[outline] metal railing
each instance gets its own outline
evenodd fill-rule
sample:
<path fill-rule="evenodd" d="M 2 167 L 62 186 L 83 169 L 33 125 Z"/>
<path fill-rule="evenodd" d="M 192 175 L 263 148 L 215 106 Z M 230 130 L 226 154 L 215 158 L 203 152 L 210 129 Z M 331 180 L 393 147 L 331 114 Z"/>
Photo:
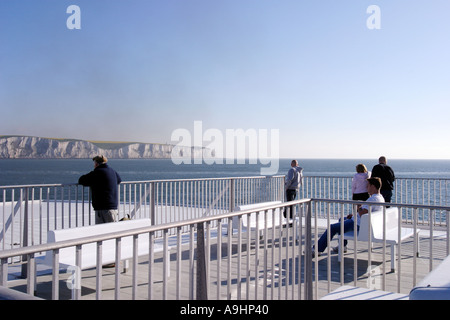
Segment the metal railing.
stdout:
<path fill-rule="evenodd" d="M 410 204 L 418 204 L 429 205 L 446 206 L 450 205 L 450 179 L 444 178 L 396 178 L 394 185 L 394 189 L 392 202 Z M 300 191 L 301 198 L 318 198 L 344 200 L 352 200 L 352 194 L 351 189 L 352 181 L 352 177 L 309 176 L 305 176 L 303 186 Z"/>
<path fill-rule="evenodd" d="M 160 298 L 164 299 L 168 298 L 168 277 L 167 268 L 169 263 L 176 264 L 176 271 L 175 298 L 180 300 L 183 288 L 188 288 L 184 299 L 204 299 L 212 296 L 211 283 L 215 284 L 216 299 L 225 298 L 232 298 L 231 289 L 232 285 L 231 276 L 235 265 L 232 248 L 233 240 L 232 219 L 236 217 L 240 223 L 242 219 L 249 219 L 254 210 L 248 210 L 240 212 L 226 213 L 214 216 L 210 216 L 137 229 L 130 231 L 124 231 L 111 234 L 83 238 L 14 249 L 0 252 L 0 286 L 8 286 L 8 260 L 20 256 L 25 257 L 27 269 L 27 293 L 32 295 L 36 288 L 34 280 L 36 276 L 36 256 L 42 252 L 51 251 L 54 258 L 52 280 L 52 299 L 59 299 L 58 288 L 60 278 L 58 264 L 59 249 L 76 246 L 77 263 L 75 267 L 79 269 L 82 245 L 95 243 L 100 257 L 102 242 L 113 239 L 119 242 L 122 238 L 131 236 L 136 240 L 140 234 L 148 233 L 151 243 L 148 258 L 148 299 L 155 298 L 152 290 L 156 266 L 160 268 L 159 272 L 162 276 L 162 292 Z M 175 229 L 173 241 L 176 245 L 176 261 L 172 262 L 167 254 L 163 254 L 161 263 L 157 266 L 154 262 L 155 253 L 153 250 L 156 239 L 155 234 L 163 232 L 163 253 L 169 249 L 169 234 Z M 258 245 L 254 245 L 255 256 L 247 251 L 247 268 L 251 265 L 256 274 L 267 269 L 267 250 L 261 249 Z M 241 263 L 243 258 L 242 241 L 246 238 L 247 249 L 252 246 L 251 235 L 253 231 L 248 229 L 244 237 L 240 226 L 237 236 L 238 246 L 237 262 Z M 188 276 L 182 277 L 182 242 L 187 243 L 189 259 Z M 137 270 L 138 258 L 135 254 L 132 260 L 132 296 L 137 297 Z M 242 278 L 246 278 L 248 286 L 252 277 L 250 272 L 240 272 L 244 269 L 238 268 L 238 287 L 242 287 Z M 215 272 L 212 271 L 211 248 L 213 238 L 216 239 Z M 101 280 L 102 274 L 102 266 L 97 263 L 96 278 Z M 101 281 L 97 281 L 96 298 L 101 298 Z M 259 265 L 259 255 L 264 252 L 264 266 Z M 115 272 L 115 283 L 120 283 L 120 272 Z M 116 286 L 114 298 L 120 299 L 120 290 Z M 221 283 L 225 278 L 227 282 L 225 293 L 222 287 Z M 265 240 L 268 236 L 268 226 L 264 225 Z M 116 266 L 120 265 L 120 254 L 116 258 Z M 272 237 L 272 241 L 282 241 L 282 231 L 278 240 Z M 226 235 L 221 234 L 223 226 L 227 230 Z M 259 239 L 259 231 L 255 231 L 255 239 Z M 133 253 L 137 252 L 137 240 L 134 246 Z M 80 297 L 80 289 L 78 289 L 75 299 Z M 214 234 L 211 226 L 218 225 Z M 222 245 L 227 245 L 226 251 L 222 252 Z M 251 298 L 249 289 L 245 298 Z M 256 287 L 255 297 L 260 296 Z M 182 232 L 186 227 L 189 231 L 184 234 Z M 298 204 L 307 202 L 307 200 L 301 200 Z M 182 239 L 186 233 L 189 239 Z M 209 278 L 217 275 L 214 281 Z M 268 290 L 264 290 L 265 298 Z"/>
<path fill-rule="evenodd" d="M 166 223 L 228 212 L 238 205 L 268 201 L 284 201 L 284 176 L 260 177 L 242 177 L 207 179 L 158 180 L 150 181 L 124 182 L 120 185 L 119 218 L 129 215 L 133 218 L 150 217 L 155 224 Z M 0 250 L 46 243 L 47 231 L 95 224 L 91 205 L 90 190 L 77 184 L 52 184 L 46 185 L 0 186 Z M 395 183 L 393 202 L 411 204 L 448 206 L 450 197 L 450 179 L 416 178 L 398 178 Z M 306 176 L 298 198 L 322 198 L 344 200 L 351 200 L 351 177 L 342 177 Z M 418 224 L 429 225 L 429 210 L 419 209 Z M 438 213 L 433 216 L 432 224 L 445 227 L 446 219 Z M 413 211 L 409 208 L 402 212 L 402 217 L 405 222 L 412 223 Z M 336 206 L 332 207 L 336 217 Z"/>
<path fill-rule="evenodd" d="M 119 218 L 129 214 L 132 218 L 149 218 L 156 225 L 221 214 L 232 211 L 238 205 L 278 200 L 284 202 L 284 176 L 260 177 L 242 177 L 207 179 L 190 179 L 125 182 L 120 185 L 119 200 Z M 46 243 L 48 231 L 53 230 L 92 225 L 94 221 L 89 189 L 76 184 L 53 184 L 49 185 L 0 186 L 0 251 Z M 450 198 L 450 179 L 408 178 L 397 178 L 394 192 L 394 202 L 413 204 L 447 206 Z M 351 200 L 351 177 L 310 177 L 306 176 L 298 198 L 326 198 L 342 200 Z M 405 223 L 443 227 L 447 226 L 447 217 L 440 212 L 436 212 L 426 207 L 413 208 L 406 205 L 402 211 L 402 217 Z M 331 218 L 339 217 L 339 206 L 334 204 L 330 206 Z M 22 261 L 20 256 L 8 262 L 17 263 Z M 155 237 L 162 237 L 164 232 L 156 232 Z M 351 204 L 346 203 L 346 211 L 351 210 Z M 178 231 L 171 229 L 168 235 L 173 235 Z M 190 232 L 186 226 L 180 232 Z M 214 221 L 211 227 L 217 227 Z"/>
<path fill-rule="evenodd" d="M 132 218 L 150 217 L 157 224 L 232 211 L 235 206 L 266 201 L 284 200 L 283 176 L 267 177 L 243 177 L 208 179 L 162 180 L 130 182 L 123 182 L 120 186 L 120 196 L 119 217 L 129 214 Z M 89 189 L 76 184 L 53 184 L 47 185 L 0 186 L 0 250 L 21 246 L 45 243 L 46 233 L 50 230 L 92 225 L 94 221 Z M 398 178 L 395 183 L 393 202 L 411 204 L 448 206 L 450 199 L 450 179 L 417 178 Z M 351 177 L 338 177 L 306 176 L 298 198 L 321 198 L 343 200 L 351 200 Z M 428 224 L 427 213 L 420 212 L 419 223 Z M 443 225 L 445 219 L 436 214 L 433 223 Z M 411 211 L 404 211 L 403 220 L 411 222 Z M 204 208 L 209 208 L 205 213 Z"/>
<path fill-rule="evenodd" d="M 222 213 L 232 211 L 235 206 L 251 203 L 267 201 L 283 201 L 284 195 L 284 176 L 260 177 L 245 177 L 201 179 L 162 180 L 129 182 L 124 182 L 119 185 L 119 218 L 129 215 L 133 218 L 150 218 L 155 225 Z M 45 243 L 48 231 L 53 230 L 85 226 L 94 224 L 93 209 L 91 205 L 90 189 L 77 184 L 53 184 L 51 185 L 36 185 L 4 186 L 0 187 L 0 249 L 2 250 Z"/>
<path fill-rule="evenodd" d="M 415 239 L 399 243 L 397 254 L 397 270 L 394 274 L 388 271 L 386 253 L 386 237 L 383 244 L 361 243 L 352 240 L 354 251 L 346 256 L 352 258 L 350 265 L 347 257 L 336 264 L 336 256 L 329 253 L 323 257 L 312 257 L 312 248 L 322 232 L 319 219 L 324 219 L 328 228 L 333 214 L 332 206 L 337 205 L 339 209 L 338 216 L 342 218 L 348 213 L 346 205 L 352 207 L 361 203 L 356 201 L 321 199 L 304 199 L 286 203 L 267 206 L 262 208 L 202 217 L 105 235 L 2 251 L 0 255 L 0 286 L 8 286 L 8 259 L 24 255 L 28 272 L 27 283 L 27 292 L 32 295 L 35 291 L 35 266 L 39 252 L 51 251 L 55 259 L 52 276 L 52 299 L 59 299 L 59 284 L 58 251 L 66 247 L 76 247 L 76 255 L 81 258 L 82 244 L 95 243 L 98 254 L 101 258 L 102 242 L 112 239 L 119 240 L 128 236 L 137 239 L 140 234 L 149 234 L 149 255 L 139 260 L 136 254 L 138 242 L 134 240 L 131 280 L 130 284 L 124 284 L 125 278 L 118 270 L 120 254 L 116 256 L 114 299 L 120 299 L 122 294 L 121 284 L 131 288 L 131 298 L 165 299 L 317 299 L 329 292 L 335 287 L 346 283 L 373 288 L 374 278 L 379 285 L 378 289 L 409 293 L 418 281 L 448 255 L 450 246 L 449 224 L 444 228 L 431 226 L 421 235 L 421 257 L 416 257 Z M 376 205 L 397 207 L 401 212 L 409 208 L 414 212 L 413 223 L 414 230 L 418 227 L 418 210 L 427 209 L 433 214 L 441 211 L 448 220 L 450 207 L 401 204 L 382 204 Z M 292 227 L 284 223 L 281 214 L 276 215 L 276 209 L 283 209 L 294 204 L 299 218 L 292 220 Z M 97 263 L 94 288 L 96 299 L 103 299 L 101 264 Z M 162 233 L 163 252 L 158 257 L 154 250 L 157 233 Z M 243 229 L 243 221 L 251 219 L 251 214 L 256 215 L 256 229 Z M 278 219 L 281 227 L 272 227 L 270 222 Z M 233 219 L 237 220 L 237 230 L 233 231 Z M 176 253 L 169 255 L 171 242 Z M 94 276 L 90 275 L 80 281 L 87 282 Z M 81 292 L 78 288 L 75 298 L 81 298 Z M 78 258 L 75 268 L 81 264 Z M 365 272 L 360 272 L 360 265 Z"/>
<path fill-rule="evenodd" d="M 394 185 L 392 203 L 412 204 L 414 205 L 419 204 L 431 206 L 450 206 L 450 179 L 428 178 L 396 178 Z M 351 191 L 352 177 L 306 176 L 304 180 L 303 186 L 300 190 L 300 198 L 315 198 L 345 200 L 352 200 L 352 195 Z M 418 215 L 418 223 L 424 225 L 429 224 L 429 215 L 427 210 L 420 209 Z M 406 208 L 402 213 L 402 219 L 406 222 L 412 224 L 413 213 L 411 208 Z M 433 219 L 432 223 L 436 225 L 445 226 L 445 216 L 441 216 L 440 214 L 436 214 Z"/>
<path fill-rule="evenodd" d="M 334 287 L 349 283 L 354 286 L 408 294 L 411 289 L 429 272 L 435 268 L 444 258 L 450 254 L 450 226 L 447 222 L 450 214 L 450 206 L 432 206 L 415 204 L 373 203 L 374 205 L 383 207 L 383 236 L 382 243 L 360 242 L 357 238 L 349 241 L 349 247 L 354 251 L 348 256 L 350 261 L 343 260 L 334 264 L 331 246 L 331 239 L 327 238 L 327 249 L 324 253 L 325 258 L 320 260 L 325 266 L 326 271 L 321 274 L 316 267 L 313 274 L 314 282 L 313 296 L 317 298 L 321 296 L 319 292 L 320 276 L 327 285 L 321 291 L 327 293 Z M 325 228 L 329 229 L 333 219 L 339 219 L 342 232 L 344 218 L 347 214 L 356 212 L 356 206 L 361 204 L 361 202 L 325 199 L 313 199 L 311 206 L 311 224 L 312 244 L 317 248 L 317 242 Z M 395 273 L 391 270 L 387 263 L 387 253 L 386 214 L 386 207 L 398 208 L 400 216 L 411 215 L 407 221 L 399 219 L 397 230 L 403 227 L 407 227 L 414 230 L 414 236 L 402 241 L 400 230 L 395 235 L 398 242 L 395 255 Z M 320 266 L 318 249 L 312 249 L 304 254 L 313 257 L 314 264 Z M 424 224 L 420 219 L 422 212 L 427 212 L 429 216 L 428 223 Z M 436 224 L 432 223 L 435 216 L 440 216 L 444 223 Z M 338 239 L 334 243 L 343 246 L 342 239 Z M 369 205 L 369 222 L 372 211 Z M 337 215 L 333 208 L 337 208 Z M 420 258 L 416 253 L 420 251 Z M 362 263 L 362 267 L 357 265 Z"/>

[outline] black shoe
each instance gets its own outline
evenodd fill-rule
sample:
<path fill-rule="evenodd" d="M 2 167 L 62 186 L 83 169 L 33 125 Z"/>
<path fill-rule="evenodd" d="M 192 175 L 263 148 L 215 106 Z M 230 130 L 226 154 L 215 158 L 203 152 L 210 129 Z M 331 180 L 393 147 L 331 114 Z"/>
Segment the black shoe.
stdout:
<path fill-rule="evenodd" d="M 114 268 L 115 267 L 115 263 L 113 263 L 109 264 L 103 265 L 103 268 Z"/>

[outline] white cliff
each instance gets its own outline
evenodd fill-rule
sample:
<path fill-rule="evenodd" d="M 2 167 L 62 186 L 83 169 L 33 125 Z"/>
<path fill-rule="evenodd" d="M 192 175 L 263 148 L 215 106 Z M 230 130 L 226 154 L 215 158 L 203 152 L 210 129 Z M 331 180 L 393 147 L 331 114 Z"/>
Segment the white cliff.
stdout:
<path fill-rule="evenodd" d="M 102 154 L 109 158 L 128 159 L 138 159 L 149 158 L 170 159 L 173 147 L 175 146 L 166 144 L 144 143 L 114 143 L 100 144 L 82 140 L 60 139 L 56 139 L 26 136 L 0 136 L 0 158 L 39 158 L 43 159 L 48 158 L 91 158 L 97 155 Z M 190 152 L 189 147 L 185 147 L 184 152 Z M 101 149 L 100 145 L 107 145 Z M 197 150 L 192 152 L 195 153 L 200 152 Z"/>

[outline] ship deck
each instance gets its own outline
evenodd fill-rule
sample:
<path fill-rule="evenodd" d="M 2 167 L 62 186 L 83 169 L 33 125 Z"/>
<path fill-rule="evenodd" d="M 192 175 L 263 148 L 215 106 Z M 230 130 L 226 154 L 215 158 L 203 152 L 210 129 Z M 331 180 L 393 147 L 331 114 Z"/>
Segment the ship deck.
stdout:
<path fill-rule="evenodd" d="M 304 299 L 304 267 L 306 258 L 303 252 L 304 246 L 290 236 L 287 242 L 285 237 L 281 242 L 268 240 L 264 251 L 264 239 L 252 239 L 249 247 L 246 243 L 241 243 L 241 250 L 238 250 L 238 236 L 234 234 L 231 241 L 231 257 L 228 256 L 228 241 L 222 241 L 220 260 L 218 257 L 217 238 L 211 238 L 208 280 L 208 299 L 233 300 L 243 299 L 260 300 L 295 300 Z M 407 240 L 402 244 L 401 275 L 400 286 L 398 285 L 399 271 L 383 270 L 383 247 L 379 244 L 373 244 L 370 267 L 368 263 L 368 252 L 367 243 L 358 243 L 356 272 L 354 268 L 354 250 L 350 242 L 348 252 L 344 254 L 343 280 L 337 254 L 324 254 L 313 260 L 313 283 L 314 299 L 320 299 L 344 285 L 401 293 L 407 296 L 412 288 L 430 271 L 429 245 L 431 245 L 429 231 L 421 226 L 420 248 L 422 255 L 416 258 L 412 255 L 413 239 Z M 176 249 L 172 248 L 170 254 L 170 271 L 167 282 L 163 282 L 163 253 L 155 253 L 152 274 L 151 299 L 186 300 L 195 299 L 195 291 L 190 289 L 189 283 L 196 280 L 188 278 L 192 267 L 190 260 L 191 255 L 188 243 L 183 243 L 181 247 L 181 257 L 178 262 Z M 120 278 L 119 300 L 149 300 L 149 265 L 147 256 L 141 256 L 138 261 L 136 290 L 133 295 L 133 275 L 131 268 L 125 273 L 121 271 Z M 81 300 L 92 300 L 97 298 L 97 282 L 95 269 L 82 270 L 81 283 Z M 35 296 L 45 299 L 51 299 L 52 281 L 51 270 L 38 266 L 38 272 Z M 116 299 L 116 285 L 115 268 L 103 268 L 101 299 L 108 300 Z M 446 242 L 445 233 L 434 230 L 432 265 L 434 269 L 446 256 Z M 20 265 L 11 266 L 8 287 L 26 293 L 27 281 L 19 277 Z M 67 284 L 71 274 L 62 272 L 59 281 L 59 300 L 71 300 L 71 291 Z M 390 269 L 390 250 L 388 246 L 385 251 L 386 266 Z M 263 260 L 268 261 L 266 269 L 263 266 Z M 255 250 L 258 242 L 260 250 Z M 238 265 L 242 266 L 238 274 Z M 412 278 L 415 270 L 416 279 Z M 319 234 L 324 230 L 319 228 Z M 318 273 L 314 273 L 317 267 Z"/>

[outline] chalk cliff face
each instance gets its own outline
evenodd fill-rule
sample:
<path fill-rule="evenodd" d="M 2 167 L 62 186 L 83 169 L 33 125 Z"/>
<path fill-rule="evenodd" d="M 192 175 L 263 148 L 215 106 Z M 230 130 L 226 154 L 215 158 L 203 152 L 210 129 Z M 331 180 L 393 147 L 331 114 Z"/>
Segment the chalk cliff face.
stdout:
<path fill-rule="evenodd" d="M 102 148 L 91 142 L 82 140 L 56 139 L 26 136 L 4 136 L 0 138 L 0 158 L 43 158 L 91 158 L 97 155 L 102 154 L 109 158 L 128 159 L 132 159 L 149 158 L 170 159 L 174 146 L 165 144 L 139 143 L 109 143 L 108 147 Z M 182 147 L 184 152 L 190 152 L 189 147 Z M 197 153 L 194 150 L 193 154 Z"/>

